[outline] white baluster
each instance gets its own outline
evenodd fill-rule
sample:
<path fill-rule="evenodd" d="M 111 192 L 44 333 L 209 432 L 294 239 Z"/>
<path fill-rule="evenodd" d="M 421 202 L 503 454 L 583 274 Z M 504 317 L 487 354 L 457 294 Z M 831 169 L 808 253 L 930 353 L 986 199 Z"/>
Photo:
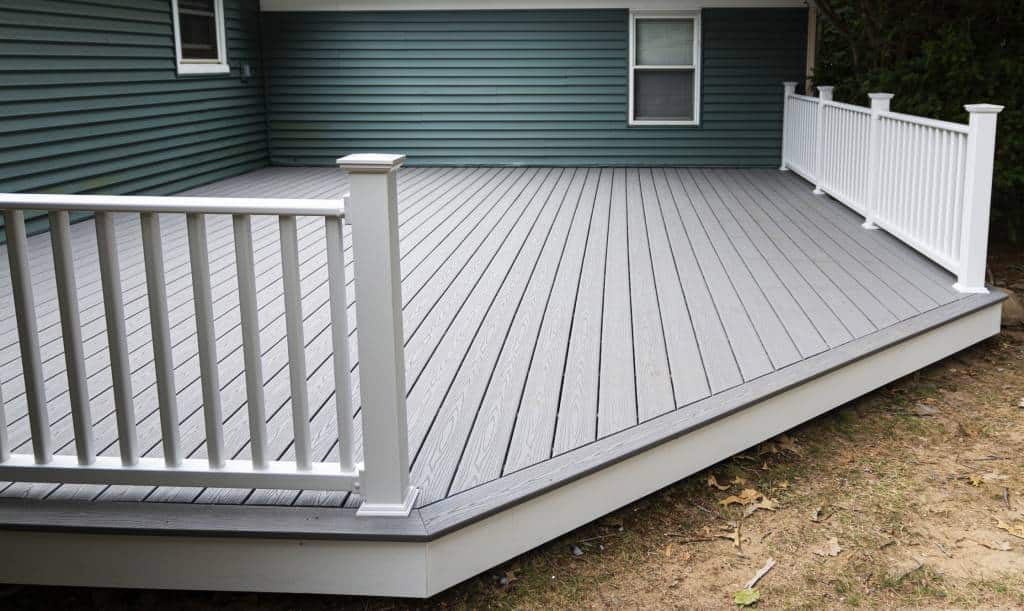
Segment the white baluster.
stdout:
<path fill-rule="evenodd" d="M 189 213 L 186 218 L 196 318 L 198 348 L 208 460 L 210 467 L 219 469 L 225 465 L 222 412 L 219 383 L 219 375 L 211 291 L 205 214 Z"/>
<path fill-rule="evenodd" d="M 344 260 L 343 217 L 325 217 L 325 227 L 329 284 L 334 374 L 340 468 L 346 472 L 354 467 L 353 444 L 353 418 L 350 359 L 349 355 L 345 264 Z"/>
<path fill-rule="evenodd" d="M 158 213 L 141 213 L 140 217 L 152 338 L 163 451 L 165 464 L 169 466 L 179 466 L 182 460 L 176 392 L 168 311 L 160 225 Z"/>
<path fill-rule="evenodd" d="M 251 223 L 251 217 L 247 215 L 233 215 L 234 240 L 239 296 L 239 302 L 245 371 L 247 405 L 250 433 L 250 446 L 253 466 L 258 469 L 264 469 L 268 466 L 265 402 L 263 382 L 260 334 Z"/>
<path fill-rule="evenodd" d="M 117 243 L 112 214 L 108 212 L 97 212 L 95 218 L 101 280 L 106 323 L 120 455 L 122 464 L 126 466 L 136 465 L 138 459 L 138 445 L 129 356 L 127 347 L 123 295 L 117 249 Z"/>
<path fill-rule="evenodd" d="M 294 450 L 299 471 L 312 469 L 312 456 L 309 421 L 309 413 L 306 380 L 305 345 L 304 338 L 296 218 L 292 216 L 280 216 L 279 221 L 286 327 L 287 350 L 288 352 L 294 439 Z"/>
<path fill-rule="evenodd" d="M 61 321 L 61 325 L 73 426 L 75 434 L 76 454 L 80 465 L 91 465 L 95 459 L 94 443 L 84 360 L 78 298 L 74 270 L 74 255 L 71 244 L 69 215 L 67 211 L 53 211 L 48 214 Z"/>

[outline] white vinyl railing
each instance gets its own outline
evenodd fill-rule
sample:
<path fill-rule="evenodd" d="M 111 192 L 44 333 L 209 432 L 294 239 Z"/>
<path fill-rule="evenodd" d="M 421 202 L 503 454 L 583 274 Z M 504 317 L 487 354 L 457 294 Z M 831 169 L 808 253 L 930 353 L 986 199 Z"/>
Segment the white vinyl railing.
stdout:
<path fill-rule="evenodd" d="M 890 112 L 891 93 L 871 93 L 871 108 L 834 102 L 831 87 L 820 86 L 818 98 L 795 94 L 795 83 L 785 83 L 782 170 L 793 170 L 815 185 L 815 194 L 826 193 L 865 217 L 864 228 L 885 230 L 957 276 L 956 289 L 963 292 L 986 292 L 985 274 L 995 138 L 996 117 L 1003 107 L 985 104 L 968 105 L 970 124 L 959 124 Z"/>
<path fill-rule="evenodd" d="M 417 492 L 409 486 L 397 240 L 397 209 L 395 173 L 405 156 L 352 155 L 338 161 L 351 175 L 351 195 L 346 202 L 313 200 L 26 194 L 0 194 L 0 207 L 4 216 L 32 454 L 17 453 L 12 446 L 0 396 L 0 480 L 64 483 L 191 486 L 359 491 L 365 498 L 360 515 L 408 515 Z M 327 261 L 338 449 L 337 462 L 314 461 L 310 426 L 297 227 L 298 217 L 322 217 Z M 257 215 L 276 216 L 280 238 L 283 294 L 295 461 L 276 460 L 269 455 L 251 217 Z M 208 215 L 230 215 L 232 222 L 251 459 L 230 459 L 226 452 L 206 225 Z M 181 440 L 181 422 L 175 383 L 160 221 L 163 215 L 183 215 L 186 219 L 204 424 L 206 459 L 189 458 Z M 139 447 L 114 214 L 139 214 L 161 436 L 162 458 L 143 456 Z M 117 434 L 117 456 L 98 455 L 93 430 L 75 276 L 76 261 L 68 213 L 93 212 Z M 57 454 L 52 441 L 24 216 L 25 209 L 47 211 L 75 444 L 75 455 Z M 357 315 L 359 322 L 363 452 L 364 462 L 355 462 L 344 251 L 342 225 L 346 218 L 352 223 Z"/>

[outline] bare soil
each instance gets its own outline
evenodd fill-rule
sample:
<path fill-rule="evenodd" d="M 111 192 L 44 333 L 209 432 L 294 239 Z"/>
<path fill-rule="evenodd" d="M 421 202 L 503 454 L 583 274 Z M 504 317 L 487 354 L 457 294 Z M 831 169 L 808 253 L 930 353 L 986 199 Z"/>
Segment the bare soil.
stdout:
<path fill-rule="evenodd" d="M 1024 329 L 1005 329 L 1002 334 L 877 391 L 515 559 L 425 602 L 317 596 L 111 590 L 107 589 L 14 587 L 0 588 L 0 609 L 173 609 L 228 608 L 303 609 L 440 607 L 463 608 L 511 608 L 640 607 L 735 608 L 734 596 L 772 558 L 776 564 L 756 585 L 760 598 L 756 608 L 919 607 L 1024 608 Z M 1024 285 L 1024 255 L 1007 246 L 992 255 L 993 281 L 1002 286 Z M 723 504 L 732 495 L 749 502 Z"/>

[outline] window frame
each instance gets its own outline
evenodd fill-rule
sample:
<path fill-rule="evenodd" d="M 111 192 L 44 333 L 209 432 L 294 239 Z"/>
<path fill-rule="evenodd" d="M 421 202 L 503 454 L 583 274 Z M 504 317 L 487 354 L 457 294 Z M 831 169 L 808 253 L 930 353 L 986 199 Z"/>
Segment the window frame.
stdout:
<path fill-rule="evenodd" d="M 630 10 L 629 17 L 628 113 L 628 126 L 699 126 L 701 118 L 701 54 L 702 40 L 700 11 L 673 10 L 668 11 Z M 637 70 L 692 71 L 694 80 L 693 93 L 693 120 L 648 119 L 635 119 L 635 74 Z M 638 20 L 652 20 L 656 19 L 693 20 L 693 65 L 672 65 L 664 66 L 636 64 L 636 25 Z"/>
<path fill-rule="evenodd" d="M 178 75 L 202 75 L 227 74 L 231 71 L 227 58 L 226 41 L 227 43 L 224 9 L 224 0 L 213 0 L 218 54 L 217 59 L 183 59 L 182 50 L 178 0 L 171 0 L 176 67 Z"/>

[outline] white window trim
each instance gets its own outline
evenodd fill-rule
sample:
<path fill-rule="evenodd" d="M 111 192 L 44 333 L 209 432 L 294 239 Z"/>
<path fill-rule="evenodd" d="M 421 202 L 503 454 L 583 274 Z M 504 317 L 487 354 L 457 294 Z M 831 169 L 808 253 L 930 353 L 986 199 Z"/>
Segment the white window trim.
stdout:
<path fill-rule="evenodd" d="M 628 110 L 628 125 L 633 126 L 700 126 L 701 96 L 701 51 L 702 43 L 700 11 L 656 11 L 630 10 L 629 27 Z M 634 73 L 638 69 L 692 69 L 694 76 L 694 116 L 692 120 L 638 120 L 634 118 Z M 636 23 L 637 19 L 692 19 L 694 23 L 694 42 L 693 65 L 677 66 L 636 66 L 635 61 L 636 47 L 635 42 Z"/>
<path fill-rule="evenodd" d="M 218 56 L 217 60 L 183 60 L 181 50 L 181 41 L 179 23 L 179 15 L 178 0 L 171 0 L 172 16 L 177 73 L 179 75 L 199 75 L 226 74 L 230 72 L 230 67 L 227 60 L 225 20 L 223 0 L 214 0 L 214 6 L 217 38 Z"/>

